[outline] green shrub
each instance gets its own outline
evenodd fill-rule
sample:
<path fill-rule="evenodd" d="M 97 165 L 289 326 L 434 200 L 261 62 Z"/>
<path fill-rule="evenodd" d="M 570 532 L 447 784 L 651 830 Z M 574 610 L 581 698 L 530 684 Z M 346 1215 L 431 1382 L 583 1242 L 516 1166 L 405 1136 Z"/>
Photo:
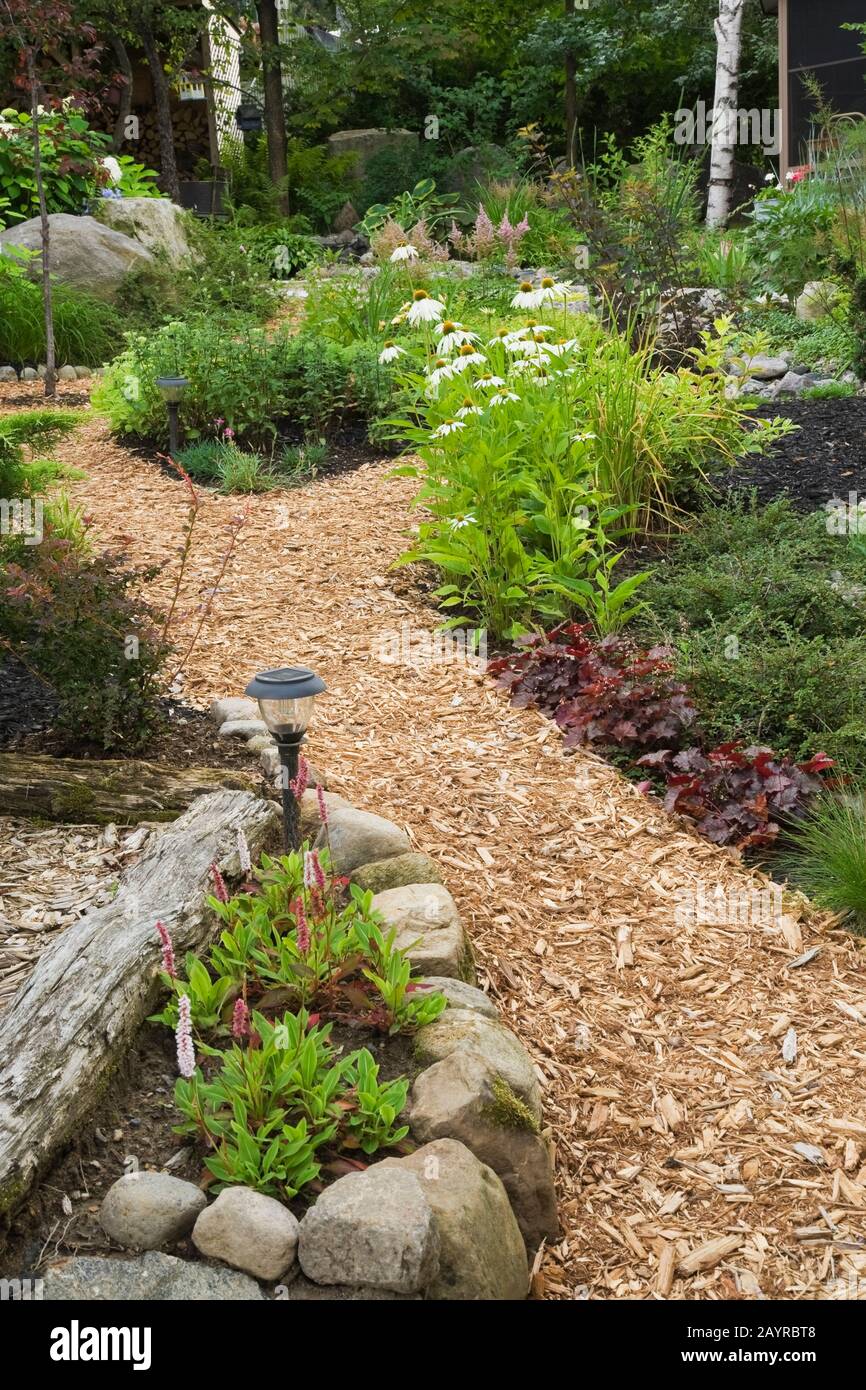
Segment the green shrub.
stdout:
<path fill-rule="evenodd" d="M 792 186 L 789 191 L 772 189 L 758 195 L 747 239 L 748 249 L 764 288 L 788 295 L 793 300 L 799 295 L 807 282 L 824 278 L 830 268 L 833 250 L 831 233 L 836 216 L 834 195 L 821 182 L 804 180 Z"/>
<path fill-rule="evenodd" d="M 126 350 L 112 363 L 93 394 L 93 404 L 107 415 L 115 433 L 165 441 L 167 433 L 166 409 L 154 383 L 158 374 L 182 372 L 191 382 L 180 408 L 187 445 L 214 437 L 226 425 L 237 442 L 268 448 L 284 428 L 320 437 L 346 418 L 378 410 L 386 398 L 389 371 L 378 366 L 375 349 L 362 345 L 346 347 L 312 333 L 293 334 L 285 330 L 270 334 L 238 317 L 230 324 L 208 317 L 173 322 L 152 333 L 130 335 Z"/>
<path fill-rule="evenodd" d="M 106 751 L 132 755 L 147 743 L 160 722 L 157 680 L 170 651 L 159 633 L 153 611 L 139 596 L 139 583 L 153 574 L 131 570 L 116 556 L 89 554 L 73 543 L 48 535 L 35 547 L 20 550 L 0 568 L 0 639 L 53 690 L 58 700 L 57 731 L 73 745 L 93 744 Z"/>
<path fill-rule="evenodd" d="M 690 686 L 708 742 L 723 743 L 736 739 L 748 744 L 761 743 L 800 761 L 824 750 L 859 777 L 866 775 L 866 652 L 860 637 L 830 640 L 820 637 L 805 639 L 792 632 L 787 637 L 769 638 L 761 632 L 740 635 L 734 648 L 726 626 L 701 631 L 680 645 L 678 673 Z"/>
<path fill-rule="evenodd" d="M 70 476 L 70 470 L 51 460 L 36 458 L 37 453 L 50 449 L 70 434 L 82 418 L 76 412 L 40 409 L 0 415 L 0 497 L 7 500 L 42 496 L 51 483 L 64 476 Z"/>
<path fill-rule="evenodd" d="M 45 195 L 49 213 L 82 213 L 98 187 L 108 182 L 108 176 L 100 161 L 110 150 L 111 142 L 107 135 L 91 130 L 85 116 L 74 107 L 65 105 L 40 115 L 40 149 Z M 8 202 L 3 214 L 8 225 L 38 216 L 39 205 L 34 168 L 32 116 L 7 107 L 0 114 L 0 195 Z"/>
<path fill-rule="evenodd" d="M 787 499 L 779 499 L 762 508 L 748 501 L 710 509 L 668 547 L 643 593 L 665 636 L 686 636 L 706 628 L 749 637 L 776 639 L 793 632 L 804 638 L 856 637 L 866 618 L 866 559 L 858 556 L 845 538 L 828 533 L 826 512 L 798 515 Z"/>
<path fill-rule="evenodd" d="M 788 835 L 790 850 L 781 857 L 779 868 L 819 906 L 841 916 L 846 924 L 861 934 L 866 933 L 866 807 L 862 796 L 824 794 L 816 803 L 803 821 L 789 828 Z"/>

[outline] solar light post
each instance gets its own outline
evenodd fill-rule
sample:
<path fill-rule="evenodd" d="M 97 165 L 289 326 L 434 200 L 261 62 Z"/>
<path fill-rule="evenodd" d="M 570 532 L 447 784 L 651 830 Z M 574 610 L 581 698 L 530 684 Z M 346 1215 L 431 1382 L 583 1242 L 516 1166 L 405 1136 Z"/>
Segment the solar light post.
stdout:
<path fill-rule="evenodd" d="M 281 764 L 281 783 L 283 814 L 283 840 L 285 853 L 298 848 L 300 840 L 299 807 L 292 786 L 297 781 L 300 749 L 312 716 L 316 696 L 325 691 L 324 681 L 306 667 L 286 667 L 259 673 L 247 686 L 245 694 L 257 699 L 262 720 L 277 743 Z"/>
<path fill-rule="evenodd" d="M 179 405 L 189 384 L 188 379 L 182 376 L 158 376 L 156 380 L 156 384 L 167 406 L 169 421 L 169 450 L 172 457 L 177 453 L 179 446 L 179 434 L 178 417 Z"/>

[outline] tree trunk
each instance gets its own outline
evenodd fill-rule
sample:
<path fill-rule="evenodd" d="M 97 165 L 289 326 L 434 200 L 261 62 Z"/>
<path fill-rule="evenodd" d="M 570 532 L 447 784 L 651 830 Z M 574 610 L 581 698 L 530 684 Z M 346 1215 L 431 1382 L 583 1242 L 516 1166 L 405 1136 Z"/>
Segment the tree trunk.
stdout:
<path fill-rule="evenodd" d="M 76 824 L 132 824 L 142 820 L 171 821 L 181 814 L 197 796 L 224 788 L 252 791 L 256 783 L 252 774 L 202 767 L 174 769 L 142 761 L 87 759 L 78 760 L 0 752 L 0 814 Z"/>
<path fill-rule="evenodd" d="M 287 174 L 287 142 L 282 83 L 282 77 L 276 0 L 256 0 L 262 56 L 264 96 L 264 118 L 267 142 L 269 174 L 278 194 L 277 201 L 280 212 L 285 216 L 289 210 L 286 182 Z"/>
<path fill-rule="evenodd" d="M 133 82 L 133 71 L 126 47 L 122 40 L 116 36 L 111 39 L 112 48 L 117 59 L 120 71 L 125 80 L 121 87 L 118 109 L 112 139 L 112 150 L 119 154 L 126 139 L 126 122 L 131 110 Z"/>
<path fill-rule="evenodd" d="M 711 163 L 706 224 L 711 227 L 723 226 L 730 215 L 734 172 L 734 152 L 737 138 L 736 113 L 742 40 L 742 29 L 746 0 L 720 0 L 718 17 L 715 23 L 717 46 L 716 80 L 713 115 Z"/>
<path fill-rule="evenodd" d="M 28 83 L 30 87 L 33 142 L 34 174 L 36 183 L 41 223 L 43 308 L 46 346 L 46 373 L 44 385 L 44 394 L 46 398 L 54 397 L 56 390 L 56 371 L 53 308 L 50 263 L 50 229 L 41 160 L 39 100 L 39 86 L 32 48 L 27 48 Z"/>
<path fill-rule="evenodd" d="M 0 1214 L 14 1209 L 58 1150 L 79 1131 L 159 997 L 160 946 L 154 924 L 161 919 L 170 932 L 178 960 L 219 933 L 219 921 L 205 903 L 210 864 L 215 861 L 229 878 L 240 876 L 236 831 L 243 829 L 254 858 L 276 838 L 280 816 L 274 806 L 247 793 L 225 792 L 199 798 L 184 816 L 158 836 L 136 865 L 123 874 L 115 898 L 68 928 L 40 958 L 30 978 L 0 1017 Z"/>
<path fill-rule="evenodd" d="M 566 160 L 569 167 L 575 164 L 575 140 L 577 120 L 576 81 L 576 59 L 570 48 L 565 55 L 565 122 Z M 565 14 L 567 19 L 575 14 L 575 0 L 565 0 Z"/>
<path fill-rule="evenodd" d="M 163 65 L 153 31 L 148 23 L 142 23 L 138 30 L 151 76 L 156 112 L 160 149 L 161 179 L 164 190 L 174 203 L 179 202 L 180 195 L 170 103 L 170 92 Z"/>

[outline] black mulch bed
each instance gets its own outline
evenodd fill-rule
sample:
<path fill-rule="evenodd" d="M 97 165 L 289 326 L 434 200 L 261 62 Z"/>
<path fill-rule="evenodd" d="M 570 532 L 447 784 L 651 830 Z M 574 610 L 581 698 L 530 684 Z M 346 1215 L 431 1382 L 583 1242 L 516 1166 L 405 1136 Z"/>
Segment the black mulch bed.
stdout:
<path fill-rule="evenodd" d="M 10 656 L 0 664 L 0 749 L 73 758 L 122 758 L 126 756 L 174 768 L 197 767 L 225 767 L 254 773 L 257 765 L 242 740 L 217 738 L 217 727 L 207 713 L 173 700 L 163 701 L 161 726 L 143 748 L 134 750 L 115 749 L 107 751 L 84 739 L 62 738 L 53 728 L 57 704 L 52 692 Z"/>
<path fill-rule="evenodd" d="M 766 503 L 783 494 L 789 495 L 798 511 L 815 511 L 836 497 L 847 502 L 850 491 L 866 496 L 866 396 L 818 401 L 804 401 L 762 405 L 754 413 L 756 417 L 772 418 L 777 415 L 788 417 L 800 428 L 781 440 L 764 455 L 748 456 L 718 482 L 722 492 L 756 491 L 759 502 Z"/>

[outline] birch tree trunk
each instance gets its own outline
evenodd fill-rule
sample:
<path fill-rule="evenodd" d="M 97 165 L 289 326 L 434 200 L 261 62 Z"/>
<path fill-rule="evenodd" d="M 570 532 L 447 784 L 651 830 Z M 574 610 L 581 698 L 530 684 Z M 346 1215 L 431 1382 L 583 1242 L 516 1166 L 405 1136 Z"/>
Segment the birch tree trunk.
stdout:
<path fill-rule="evenodd" d="M 742 40 L 742 29 L 746 0 L 720 0 L 718 17 L 715 22 L 717 46 L 716 80 L 713 115 L 712 146 L 706 224 L 711 227 L 723 226 L 730 215 L 733 183 L 734 155 L 737 133 L 736 113 Z"/>

